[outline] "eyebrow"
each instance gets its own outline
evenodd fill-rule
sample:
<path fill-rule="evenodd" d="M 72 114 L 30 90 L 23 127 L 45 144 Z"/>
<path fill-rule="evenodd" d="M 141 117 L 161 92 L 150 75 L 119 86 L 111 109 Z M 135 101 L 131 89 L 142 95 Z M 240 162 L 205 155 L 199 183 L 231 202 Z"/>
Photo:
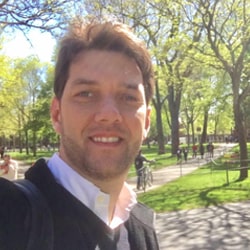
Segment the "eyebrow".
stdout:
<path fill-rule="evenodd" d="M 125 83 L 123 84 L 124 88 L 133 90 L 137 90 L 138 88 L 138 84 L 136 83 Z"/>
<path fill-rule="evenodd" d="M 81 84 L 91 85 L 92 84 L 97 84 L 98 82 L 97 81 L 83 78 L 79 78 L 75 80 L 71 83 L 78 85 Z"/>
<path fill-rule="evenodd" d="M 77 78 L 79 79 L 75 79 L 72 83 L 78 85 L 82 85 L 80 84 L 87 85 L 96 85 L 100 83 L 98 81 L 84 78 Z M 140 83 L 132 82 L 122 82 L 122 84 L 120 86 L 121 88 L 133 90 L 138 90 L 138 87 Z"/>

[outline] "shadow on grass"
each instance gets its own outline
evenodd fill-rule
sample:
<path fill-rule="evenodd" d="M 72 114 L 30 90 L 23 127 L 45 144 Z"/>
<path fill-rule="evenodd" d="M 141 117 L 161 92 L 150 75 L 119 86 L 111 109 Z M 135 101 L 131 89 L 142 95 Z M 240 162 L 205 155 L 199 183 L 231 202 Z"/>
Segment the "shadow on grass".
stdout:
<path fill-rule="evenodd" d="M 162 189 L 161 192 L 153 191 L 139 195 L 138 199 L 152 208 L 157 212 L 172 211 L 177 211 L 197 207 L 207 207 L 211 205 L 217 205 L 219 201 L 215 198 L 209 197 L 209 193 L 217 189 L 221 189 L 221 186 L 216 187 L 203 189 L 199 189 L 183 190 L 182 188 L 176 187 L 169 189 L 165 192 Z"/>
<path fill-rule="evenodd" d="M 218 201 L 214 198 L 209 197 L 209 193 L 215 190 L 217 190 L 221 188 L 221 186 L 216 186 L 218 187 L 212 187 L 205 190 L 201 192 L 200 192 L 199 196 L 200 198 L 204 203 L 205 207 L 207 207 L 213 205 L 217 206 L 218 205 Z"/>
<path fill-rule="evenodd" d="M 226 184 L 216 186 L 212 187 L 200 188 L 193 188 L 185 191 L 185 187 L 176 186 L 172 187 L 168 186 L 159 190 L 155 190 L 142 194 L 138 196 L 139 200 L 155 210 L 158 213 L 169 211 L 178 211 L 187 209 L 198 208 L 202 208 L 213 206 L 218 206 L 226 202 L 234 201 L 244 199 L 249 197 L 249 188 L 245 187 L 237 186 L 229 186 Z M 235 195 L 230 193 L 235 191 L 238 192 L 243 192 L 243 195 Z"/>

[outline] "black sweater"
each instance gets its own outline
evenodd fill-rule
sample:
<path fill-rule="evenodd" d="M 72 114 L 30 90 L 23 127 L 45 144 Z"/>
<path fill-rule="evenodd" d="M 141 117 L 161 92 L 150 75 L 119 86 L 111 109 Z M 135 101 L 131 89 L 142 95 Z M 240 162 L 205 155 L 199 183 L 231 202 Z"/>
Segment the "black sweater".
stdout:
<path fill-rule="evenodd" d="M 124 250 L 126 249 L 117 249 L 115 245 L 111 247 L 117 233 L 112 230 L 89 209 L 60 185 L 56 183 L 44 160 L 40 158 L 35 165 L 26 172 L 25 177 L 37 186 L 46 199 L 52 214 L 54 236 L 53 245 L 53 250 L 95 250 L 98 245 L 100 250 L 109 250 L 113 249 Z M 25 250 L 27 245 L 28 238 L 31 220 L 31 215 L 29 203 L 22 192 L 11 182 L 0 178 L 0 250 Z M 153 226 L 153 211 L 141 204 L 137 204 L 130 214 L 130 218 L 124 225 L 128 232 L 128 237 L 131 250 L 157 250 L 159 249 L 155 232 Z M 42 247 L 42 235 L 41 242 L 37 241 L 37 247 L 33 250 L 47 250 Z"/>

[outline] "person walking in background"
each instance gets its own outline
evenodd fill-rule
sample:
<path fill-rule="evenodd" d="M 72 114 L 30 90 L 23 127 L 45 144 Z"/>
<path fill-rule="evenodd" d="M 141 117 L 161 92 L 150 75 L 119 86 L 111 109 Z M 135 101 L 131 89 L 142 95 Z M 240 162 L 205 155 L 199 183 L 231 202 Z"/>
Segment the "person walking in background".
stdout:
<path fill-rule="evenodd" d="M 183 154 L 185 162 L 187 162 L 188 156 L 188 149 L 186 146 L 183 150 Z"/>
<path fill-rule="evenodd" d="M 17 179 L 18 175 L 18 165 L 17 161 L 13 160 L 9 154 L 5 154 L 3 158 L 3 161 L 0 166 L 0 176 L 9 180 L 13 180 Z"/>
<path fill-rule="evenodd" d="M 196 144 L 193 144 L 192 149 L 193 154 L 192 155 L 193 158 L 196 158 L 197 154 L 197 152 L 198 148 Z"/>
<path fill-rule="evenodd" d="M 205 148 L 204 150 L 204 146 L 201 142 L 199 149 L 201 157 L 202 160 L 204 158 Z"/>
<path fill-rule="evenodd" d="M 181 161 L 182 159 L 182 150 L 179 146 L 176 153 L 177 157 L 177 162 Z"/>
<path fill-rule="evenodd" d="M 213 158 L 214 154 L 214 146 L 212 142 L 210 142 L 207 146 L 207 150 L 208 156 L 209 158 Z"/>
<path fill-rule="evenodd" d="M 137 38 L 127 26 L 114 20 L 110 21 L 99 19 L 81 22 L 77 19 L 72 24 L 68 32 L 61 41 L 55 68 L 54 85 L 54 95 L 51 105 L 50 112 L 53 128 L 60 137 L 60 143 L 59 152 L 54 154 L 49 160 L 39 159 L 25 174 L 25 178 L 36 186 L 42 194 L 49 207 L 51 214 L 53 227 L 53 245 L 49 249 L 58 250 L 109 250 L 113 249 L 148 250 L 158 250 L 159 248 L 154 226 L 154 211 L 136 200 L 136 194 L 129 185 L 125 182 L 130 168 L 149 130 L 151 109 L 150 104 L 154 88 L 153 69 L 150 55 L 144 43 Z M 4 179 L 0 179 L 0 250 L 16 249 L 21 250 L 27 249 L 32 221 L 32 215 L 27 199 L 14 184 Z M 42 246 L 47 240 L 38 229 L 40 242 L 34 242 L 34 250 L 48 249 Z"/>

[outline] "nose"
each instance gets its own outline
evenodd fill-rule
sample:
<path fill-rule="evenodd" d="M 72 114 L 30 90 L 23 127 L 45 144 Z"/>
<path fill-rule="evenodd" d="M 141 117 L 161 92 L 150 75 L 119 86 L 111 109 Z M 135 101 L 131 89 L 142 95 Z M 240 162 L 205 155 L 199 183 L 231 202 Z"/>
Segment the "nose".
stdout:
<path fill-rule="evenodd" d="M 101 102 L 95 116 L 95 121 L 97 122 L 114 123 L 121 122 L 122 118 L 119 108 L 117 104 L 114 100 L 110 98 L 107 98 Z"/>

